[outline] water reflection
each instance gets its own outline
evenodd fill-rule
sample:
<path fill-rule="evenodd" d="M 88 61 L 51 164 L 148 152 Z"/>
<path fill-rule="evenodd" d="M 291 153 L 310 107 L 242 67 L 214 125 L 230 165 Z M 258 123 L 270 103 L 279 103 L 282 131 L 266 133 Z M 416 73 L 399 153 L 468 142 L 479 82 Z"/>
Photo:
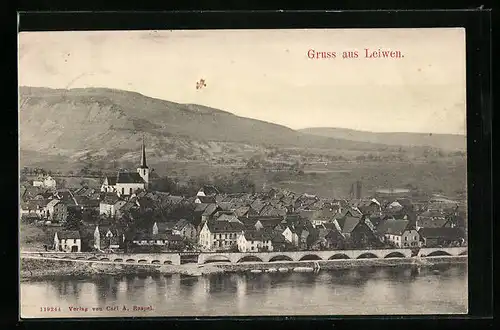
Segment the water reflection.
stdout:
<path fill-rule="evenodd" d="M 89 306 L 122 305 L 122 304 L 155 305 L 157 315 L 173 316 L 178 315 L 260 315 L 297 314 L 376 314 L 439 313 L 467 313 L 467 268 L 460 266 L 447 265 L 433 268 L 402 267 L 322 271 L 318 273 L 265 273 L 215 274 L 207 276 L 193 277 L 182 275 L 147 275 L 99 276 L 83 279 L 55 278 L 49 281 L 33 282 L 25 282 L 21 283 L 22 299 L 27 300 L 31 297 L 37 297 L 36 304 L 69 306 L 74 304 Z M 35 307 L 33 301 L 22 302 L 23 306 Z"/>

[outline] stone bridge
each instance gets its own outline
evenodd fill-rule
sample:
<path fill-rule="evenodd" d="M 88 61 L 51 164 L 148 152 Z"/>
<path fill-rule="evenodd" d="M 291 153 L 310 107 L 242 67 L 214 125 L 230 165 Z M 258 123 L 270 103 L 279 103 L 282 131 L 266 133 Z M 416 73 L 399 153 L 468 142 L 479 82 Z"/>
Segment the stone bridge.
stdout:
<path fill-rule="evenodd" d="M 234 263 L 251 262 L 304 261 L 346 259 L 381 258 L 439 257 L 440 256 L 452 256 L 467 255 L 467 247 L 455 247 L 451 248 L 432 248 L 410 249 L 383 249 L 349 250 L 311 251 L 277 252 L 234 253 L 232 252 L 211 252 L 189 253 L 198 257 L 198 264 L 202 264 L 214 262 L 227 262 Z M 176 252 L 170 253 L 143 253 L 127 254 L 105 253 L 91 253 L 83 252 L 77 253 L 55 252 L 22 252 L 22 255 L 72 260 L 99 261 L 114 262 L 136 264 L 164 264 L 181 265 L 181 254 Z"/>
<path fill-rule="evenodd" d="M 110 253 L 76 252 L 72 253 L 60 252 L 23 252 L 22 255 L 62 259 L 96 261 L 105 261 L 135 264 L 165 264 L 180 265 L 180 257 L 179 253 L 164 253 L 124 254 Z"/>
<path fill-rule="evenodd" d="M 358 250 L 341 250 L 319 251 L 274 252 L 238 253 L 225 253 L 221 252 L 205 253 L 200 253 L 198 260 L 199 264 L 214 262 L 229 262 L 233 263 L 250 262 L 303 261 L 346 259 L 381 258 L 400 258 L 421 257 L 450 256 L 467 255 L 467 247 L 455 247 L 453 248 L 432 248 L 410 249 L 380 249 Z"/>

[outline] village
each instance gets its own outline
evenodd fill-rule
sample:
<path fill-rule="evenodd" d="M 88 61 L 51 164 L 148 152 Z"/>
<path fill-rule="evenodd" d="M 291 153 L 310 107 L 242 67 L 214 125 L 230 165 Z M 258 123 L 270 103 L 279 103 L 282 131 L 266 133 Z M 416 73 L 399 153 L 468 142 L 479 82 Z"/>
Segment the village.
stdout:
<path fill-rule="evenodd" d="M 202 185 L 195 196 L 178 196 L 150 189 L 150 170 L 147 164 L 145 146 L 143 142 L 140 166 L 134 171 L 118 171 L 115 176 L 104 176 L 100 190 L 84 186 L 71 189 L 58 187 L 57 180 L 48 174 L 21 183 L 20 194 L 21 225 L 49 228 L 50 237 L 45 240 L 44 250 L 65 252 L 154 253 L 181 251 L 213 252 L 217 251 L 236 252 L 306 251 L 395 248 L 450 247 L 467 245 L 466 204 L 439 195 L 424 199 L 414 198 L 404 190 L 390 189 L 368 197 L 362 196 L 362 182 L 353 183 L 353 199 L 329 199 L 305 193 L 301 194 L 284 189 L 269 188 L 264 191 L 249 193 L 221 193 L 215 185 Z"/>

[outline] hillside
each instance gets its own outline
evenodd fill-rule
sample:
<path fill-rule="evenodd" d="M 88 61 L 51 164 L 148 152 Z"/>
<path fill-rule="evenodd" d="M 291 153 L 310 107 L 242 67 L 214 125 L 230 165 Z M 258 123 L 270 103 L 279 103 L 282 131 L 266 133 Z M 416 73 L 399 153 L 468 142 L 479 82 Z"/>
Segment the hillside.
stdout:
<path fill-rule="evenodd" d="M 299 130 L 300 132 L 324 137 L 370 143 L 409 147 L 418 146 L 427 146 L 440 149 L 454 151 L 466 151 L 466 137 L 462 135 L 444 134 L 409 133 L 401 132 L 381 133 L 361 131 L 341 128 L 316 127 Z"/>
<path fill-rule="evenodd" d="M 369 143 L 324 137 L 298 132 L 286 127 L 262 121 L 239 117 L 231 113 L 203 106 L 190 104 L 180 104 L 148 97 L 132 92 L 100 88 L 91 88 L 62 90 L 28 87 L 20 87 L 20 147 L 23 152 L 34 152 L 40 155 L 68 157 L 72 160 L 87 159 L 92 156 L 97 159 L 134 160 L 144 135 L 151 157 L 161 161 L 164 157 L 180 154 L 184 157 L 208 157 L 214 153 L 241 153 L 258 151 L 267 146 L 271 146 L 284 148 L 354 150 L 373 150 L 384 146 Z"/>

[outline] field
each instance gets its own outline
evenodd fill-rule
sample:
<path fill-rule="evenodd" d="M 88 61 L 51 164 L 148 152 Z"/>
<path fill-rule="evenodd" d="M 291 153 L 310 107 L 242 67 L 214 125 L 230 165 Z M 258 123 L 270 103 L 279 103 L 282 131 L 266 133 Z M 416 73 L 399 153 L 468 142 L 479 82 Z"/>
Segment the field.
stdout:
<path fill-rule="evenodd" d="M 50 245 L 53 239 L 54 234 L 59 229 L 56 227 L 45 227 L 28 224 L 21 222 L 19 230 L 20 236 L 20 247 L 21 251 L 40 251 L 44 250 L 44 244 Z"/>
<path fill-rule="evenodd" d="M 181 181 L 187 178 L 199 176 L 210 177 L 217 175 L 228 175 L 232 173 L 248 173 L 249 177 L 255 182 L 257 191 L 266 186 L 272 186 L 289 189 L 298 193 L 304 192 L 325 197 L 334 197 L 343 198 L 348 197 L 352 184 L 358 180 L 362 182 L 364 196 L 372 195 L 376 189 L 387 188 L 402 188 L 410 186 L 426 193 L 439 193 L 452 196 L 465 192 L 466 188 L 466 163 L 464 159 L 444 159 L 427 162 L 417 162 L 349 161 L 329 162 L 326 166 L 317 164 L 305 167 L 302 174 L 283 171 L 279 172 L 272 172 L 261 169 L 247 169 L 243 167 L 235 167 L 212 165 L 205 163 L 168 163 L 162 169 L 161 174 L 177 178 Z"/>

